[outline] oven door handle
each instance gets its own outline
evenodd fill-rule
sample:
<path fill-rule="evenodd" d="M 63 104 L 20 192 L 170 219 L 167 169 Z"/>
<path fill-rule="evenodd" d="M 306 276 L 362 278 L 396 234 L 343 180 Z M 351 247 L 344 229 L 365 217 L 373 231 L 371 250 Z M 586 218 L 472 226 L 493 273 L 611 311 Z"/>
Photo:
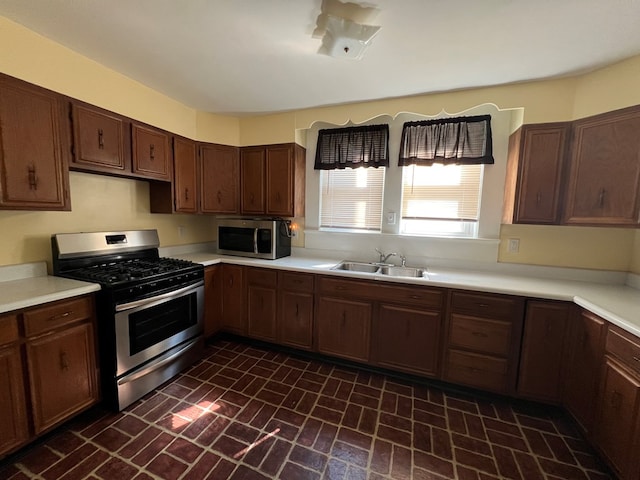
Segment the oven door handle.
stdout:
<path fill-rule="evenodd" d="M 116 305 L 115 310 L 116 312 L 120 312 L 156 302 L 162 300 L 176 298 L 192 290 L 195 290 L 199 287 L 204 285 L 204 281 L 199 281 L 197 283 L 169 292 L 148 298 L 127 303 L 118 305 Z"/>
<path fill-rule="evenodd" d="M 133 381 L 137 379 L 147 375 L 163 367 L 168 364 L 173 362 L 180 356 L 185 352 L 193 347 L 197 343 L 197 339 L 194 341 L 192 341 L 182 348 L 168 357 L 141 370 L 137 371 L 117 380 L 118 385 L 122 385 Z"/>
<path fill-rule="evenodd" d="M 258 230 L 260 230 L 256 227 L 257 228 L 254 228 L 253 240 L 253 244 L 254 252 L 256 255 L 258 252 Z"/>

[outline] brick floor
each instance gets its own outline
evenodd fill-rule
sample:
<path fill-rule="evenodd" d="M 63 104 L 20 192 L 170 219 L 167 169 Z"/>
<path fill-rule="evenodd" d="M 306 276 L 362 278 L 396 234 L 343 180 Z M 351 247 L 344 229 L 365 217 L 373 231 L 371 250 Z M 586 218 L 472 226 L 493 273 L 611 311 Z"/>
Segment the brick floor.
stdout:
<path fill-rule="evenodd" d="M 597 480 L 610 478 L 609 474 L 563 413 L 553 408 L 469 396 L 395 378 L 316 361 L 306 360 L 232 341 L 219 340 L 208 346 L 204 360 L 118 414 L 94 408 L 54 434 L 0 464 L 0 479 L 76 479 L 214 479 L 253 480 L 279 478 L 288 480 L 321 479 L 523 479 L 572 479 Z"/>

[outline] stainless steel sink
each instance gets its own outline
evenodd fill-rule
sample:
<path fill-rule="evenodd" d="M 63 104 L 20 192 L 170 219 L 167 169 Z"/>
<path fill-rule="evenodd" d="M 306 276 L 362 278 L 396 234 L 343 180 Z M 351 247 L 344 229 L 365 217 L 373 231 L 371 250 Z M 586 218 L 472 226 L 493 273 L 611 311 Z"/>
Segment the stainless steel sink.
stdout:
<path fill-rule="evenodd" d="M 397 277 L 409 277 L 418 278 L 426 276 L 426 269 L 419 268 L 415 267 L 399 266 L 381 266 L 380 269 L 380 273 L 384 275 L 392 276 Z"/>
<path fill-rule="evenodd" d="M 365 273 L 377 273 L 381 266 L 371 263 L 363 262 L 347 261 L 343 261 L 330 269 L 335 270 L 341 270 L 358 272 Z"/>

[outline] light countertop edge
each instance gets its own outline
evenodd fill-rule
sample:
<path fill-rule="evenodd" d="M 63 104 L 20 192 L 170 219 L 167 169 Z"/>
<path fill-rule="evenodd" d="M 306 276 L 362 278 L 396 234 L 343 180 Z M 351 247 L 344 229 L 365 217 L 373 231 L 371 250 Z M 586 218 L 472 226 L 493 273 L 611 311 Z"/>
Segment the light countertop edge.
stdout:
<path fill-rule="evenodd" d="M 427 278 L 389 277 L 377 274 L 330 270 L 342 260 L 299 257 L 287 257 L 275 260 L 266 260 L 229 256 L 201 252 L 178 256 L 207 266 L 222 263 L 295 271 L 394 283 L 440 287 L 503 294 L 572 302 L 596 314 L 640 338 L 640 290 L 626 285 L 614 285 L 575 281 L 510 275 L 488 272 L 466 271 L 441 268 L 428 268 Z"/>

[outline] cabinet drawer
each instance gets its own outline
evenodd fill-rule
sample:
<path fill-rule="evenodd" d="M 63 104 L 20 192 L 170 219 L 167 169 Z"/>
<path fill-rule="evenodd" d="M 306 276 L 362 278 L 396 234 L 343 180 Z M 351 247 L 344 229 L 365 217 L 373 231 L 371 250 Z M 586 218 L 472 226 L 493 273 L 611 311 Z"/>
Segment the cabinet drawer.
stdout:
<path fill-rule="evenodd" d="M 14 342 L 18 339 L 18 332 L 17 315 L 10 315 L 0 316 L 0 346 Z"/>
<path fill-rule="evenodd" d="M 450 345 L 469 349 L 484 353 L 488 353 L 503 356 L 509 355 L 512 326 L 510 322 L 498 320 L 480 319 L 462 315 L 452 314 L 450 327 L 449 342 Z"/>
<path fill-rule="evenodd" d="M 73 322 L 84 319 L 91 318 L 93 314 L 93 303 L 91 297 L 84 297 L 70 300 L 66 300 L 57 302 L 44 306 L 25 311 L 23 315 L 24 319 L 25 333 L 27 336 L 31 336 L 54 329 Z"/>
<path fill-rule="evenodd" d="M 276 287 L 277 283 L 277 271 L 273 270 L 252 267 L 247 269 L 247 282 L 250 284 L 257 285 L 255 284 Z"/>
<path fill-rule="evenodd" d="M 283 290 L 291 290 L 307 292 L 313 292 L 314 280 L 313 275 L 302 273 L 284 272 L 280 272 L 280 288 Z"/>
<path fill-rule="evenodd" d="M 373 282 L 346 280 L 328 277 L 321 277 L 319 280 L 319 291 L 323 294 L 327 294 L 350 297 L 369 298 L 374 297 L 372 290 Z"/>
<path fill-rule="evenodd" d="M 452 292 L 451 303 L 451 308 L 452 312 L 466 314 L 486 318 L 507 320 L 508 321 L 513 320 L 518 315 L 522 302 L 520 298 L 506 296 L 476 293 L 458 292 Z"/>
<path fill-rule="evenodd" d="M 628 333 L 616 327 L 612 326 L 608 330 L 606 342 L 606 352 L 615 356 L 625 365 L 640 373 L 640 340 Z"/>
<path fill-rule="evenodd" d="M 447 366 L 445 380 L 454 383 L 458 383 L 494 391 L 506 391 L 508 374 L 508 365 L 505 359 L 454 350 L 448 352 Z"/>
<path fill-rule="evenodd" d="M 387 302 L 392 302 L 404 305 L 417 305 L 436 310 L 441 310 L 444 296 L 442 291 L 437 289 L 424 287 L 407 287 L 383 286 L 373 292 L 375 299 Z"/>

